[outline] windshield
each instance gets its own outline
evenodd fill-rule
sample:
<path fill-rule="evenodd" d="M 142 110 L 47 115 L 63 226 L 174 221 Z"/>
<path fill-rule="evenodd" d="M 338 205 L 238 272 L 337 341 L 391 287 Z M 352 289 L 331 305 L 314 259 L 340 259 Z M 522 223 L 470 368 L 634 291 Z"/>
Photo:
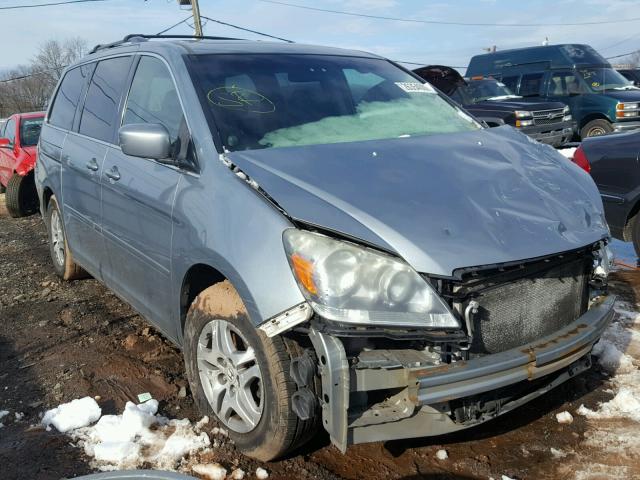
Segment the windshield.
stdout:
<path fill-rule="evenodd" d="M 584 80 L 588 88 L 593 92 L 603 92 L 607 90 L 619 90 L 638 89 L 634 87 L 631 82 L 626 79 L 618 72 L 611 68 L 584 68 L 578 70 L 579 73 Z"/>
<path fill-rule="evenodd" d="M 38 117 L 36 118 L 22 118 L 20 126 L 20 142 L 21 146 L 33 146 L 37 145 L 43 121 L 43 117 Z"/>
<path fill-rule="evenodd" d="M 210 118 L 212 129 L 216 129 L 225 148 L 229 151 L 359 141 L 475 130 L 481 127 L 476 121 L 440 97 L 433 88 L 385 60 L 344 56 L 265 54 L 244 54 L 240 55 L 192 55 L 192 74 L 201 91 L 201 101 Z"/>
<path fill-rule="evenodd" d="M 520 98 L 515 94 L 503 83 L 493 80 L 470 80 L 466 87 L 466 93 L 470 100 L 470 103 L 476 103 L 488 100 L 500 100 L 512 98 Z"/>

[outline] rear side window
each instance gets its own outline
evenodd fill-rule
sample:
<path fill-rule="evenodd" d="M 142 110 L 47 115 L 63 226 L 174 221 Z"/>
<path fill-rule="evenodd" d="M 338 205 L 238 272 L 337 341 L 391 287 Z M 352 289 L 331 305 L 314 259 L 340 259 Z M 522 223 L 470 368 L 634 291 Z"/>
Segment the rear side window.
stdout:
<path fill-rule="evenodd" d="M 532 73 L 523 75 L 520 84 L 520 89 L 519 94 L 524 97 L 536 96 L 540 95 L 541 91 L 543 77 L 544 73 Z M 503 79 L 503 83 L 507 84 L 506 83 Z"/>
<path fill-rule="evenodd" d="M 118 57 L 99 61 L 89 87 L 81 116 L 79 133 L 90 137 L 112 143 L 114 137 L 116 124 L 118 124 L 117 117 L 118 108 L 128 74 L 131 61 L 131 57 Z"/>
<path fill-rule="evenodd" d="M 86 77 L 90 75 L 94 65 L 85 65 L 75 68 L 67 72 L 64 77 L 56 95 L 48 120 L 51 124 L 67 130 L 72 129 L 75 114 L 79 99 L 85 83 Z"/>

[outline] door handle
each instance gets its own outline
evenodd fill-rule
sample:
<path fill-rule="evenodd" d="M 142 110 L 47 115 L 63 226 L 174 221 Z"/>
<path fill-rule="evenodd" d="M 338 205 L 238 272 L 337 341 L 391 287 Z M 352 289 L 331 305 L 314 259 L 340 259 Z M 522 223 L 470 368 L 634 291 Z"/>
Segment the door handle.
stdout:
<path fill-rule="evenodd" d="M 99 166 L 97 162 L 97 160 L 94 156 L 86 165 L 86 168 L 94 172 L 99 170 Z"/>
<path fill-rule="evenodd" d="M 121 177 L 119 172 L 116 166 L 114 166 L 104 174 L 110 179 L 114 181 L 118 181 Z"/>

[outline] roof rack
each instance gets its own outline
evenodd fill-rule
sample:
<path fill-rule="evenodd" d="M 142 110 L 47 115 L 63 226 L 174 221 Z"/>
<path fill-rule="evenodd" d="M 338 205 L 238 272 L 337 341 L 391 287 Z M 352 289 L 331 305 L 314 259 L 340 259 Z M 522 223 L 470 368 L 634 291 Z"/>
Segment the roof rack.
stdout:
<path fill-rule="evenodd" d="M 214 36 L 177 35 L 137 34 L 128 34 L 121 40 L 106 44 L 99 44 L 90 50 L 88 54 L 92 54 L 98 51 L 123 45 L 127 43 L 133 44 L 134 43 L 141 43 L 151 39 L 189 39 L 220 40 L 243 40 L 239 38 Z"/>

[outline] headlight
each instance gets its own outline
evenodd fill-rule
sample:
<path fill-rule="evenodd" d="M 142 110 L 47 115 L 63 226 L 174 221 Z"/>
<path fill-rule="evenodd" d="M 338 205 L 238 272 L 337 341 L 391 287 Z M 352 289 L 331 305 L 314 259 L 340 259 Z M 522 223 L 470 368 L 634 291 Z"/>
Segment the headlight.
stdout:
<path fill-rule="evenodd" d="M 621 118 L 634 117 L 640 115 L 640 104 L 636 102 L 632 103 L 618 103 L 616 107 L 616 117 Z"/>
<path fill-rule="evenodd" d="M 563 110 L 563 114 L 566 115 L 570 112 L 570 110 L 569 106 L 565 106 Z"/>
<path fill-rule="evenodd" d="M 289 228 L 283 235 L 284 247 L 295 278 L 303 294 L 317 314 L 327 319 L 347 324 L 394 327 L 456 329 L 460 328 L 460 323 L 432 287 L 406 263 L 393 257 L 346 242 L 335 240 L 323 235 Z"/>
<path fill-rule="evenodd" d="M 518 128 L 523 127 L 527 127 L 535 125 L 533 120 L 516 120 L 516 125 L 514 125 Z"/>
<path fill-rule="evenodd" d="M 520 119 L 523 118 L 532 118 L 532 113 L 529 111 L 515 111 L 515 116 Z"/>

